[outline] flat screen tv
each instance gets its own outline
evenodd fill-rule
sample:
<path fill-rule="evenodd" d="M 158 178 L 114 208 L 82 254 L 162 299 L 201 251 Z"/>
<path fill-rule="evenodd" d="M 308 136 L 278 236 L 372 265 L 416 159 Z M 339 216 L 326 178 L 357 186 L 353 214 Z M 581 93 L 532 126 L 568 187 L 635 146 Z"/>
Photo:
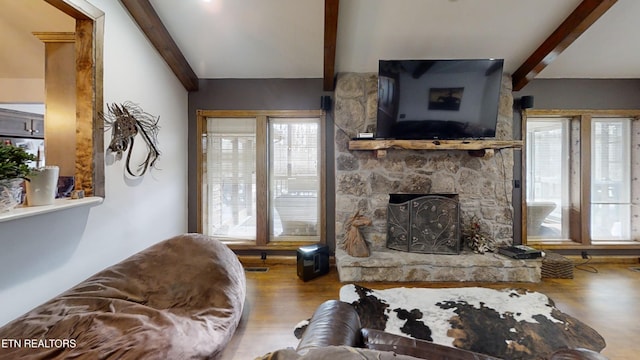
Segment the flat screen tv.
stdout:
<path fill-rule="evenodd" d="M 393 139 L 471 139 L 494 138 L 497 124 L 498 108 L 503 68 L 503 59 L 462 59 L 460 60 L 379 60 L 377 127 L 375 137 Z"/>

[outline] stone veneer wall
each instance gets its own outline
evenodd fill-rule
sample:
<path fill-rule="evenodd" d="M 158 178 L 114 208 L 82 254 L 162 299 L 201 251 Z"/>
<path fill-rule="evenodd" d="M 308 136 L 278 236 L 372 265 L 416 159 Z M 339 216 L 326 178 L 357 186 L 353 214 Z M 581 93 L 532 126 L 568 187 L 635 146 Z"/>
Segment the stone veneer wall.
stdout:
<path fill-rule="evenodd" d="M 348 142 L 360 132 L 375 132 L 377 109 L 377 73 L 344 73 L 339 74 L 336 85 L 334 110 L 335 138 L 336 201 L 335 210 L 337 248 L 341 247 L 345 232 L 345 223 L 358 209 L 372 220 L 372 225 L 360 229 L 373 250 L 385 248 L 386 239 L 386 220 L 387 206 L 390 193 L 459 193 L 462 225 L 464 229 L 473 215 L 480 219 L 481 229 L 500 244 L 513 244 L 513 210 L 511 205 L 513 160 L 513 150 L 507 149 L 496 152 L 495 156 L 487 158 L 471 157 L 467 151 L 451 150 L 389 150 L 384 158 L 377 159 L 373 151 L 348 151 Z M 512 140 L 513 102 L 510 76 L 505 75 L 502 82 L 496 138 L 500 140 Z"/>

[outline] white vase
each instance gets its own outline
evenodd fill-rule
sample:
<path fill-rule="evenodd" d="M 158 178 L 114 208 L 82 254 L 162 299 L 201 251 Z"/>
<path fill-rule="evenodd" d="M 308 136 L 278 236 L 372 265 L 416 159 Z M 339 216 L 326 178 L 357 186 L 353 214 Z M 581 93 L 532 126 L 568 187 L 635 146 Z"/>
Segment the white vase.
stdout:
<path fill-rule="evenodd" d="M 32 206 L 49 205 L 53 203 L 57 193 L 57 188 L 59 172 L 59 166 L 46 166 L 45 168 L 39 169 L 30 176 L 29 177 L 30 181 L 26 181 L 26 201 L 28 206 Z"/>
<path fill-rule="evenodd" d="M 21 203 L 22 193 L 22 187 L 23 179 L 19 178 L 15 178 L 17 179 L 0 180 L 0 212 L 3 212 L 11 210 Z"/>

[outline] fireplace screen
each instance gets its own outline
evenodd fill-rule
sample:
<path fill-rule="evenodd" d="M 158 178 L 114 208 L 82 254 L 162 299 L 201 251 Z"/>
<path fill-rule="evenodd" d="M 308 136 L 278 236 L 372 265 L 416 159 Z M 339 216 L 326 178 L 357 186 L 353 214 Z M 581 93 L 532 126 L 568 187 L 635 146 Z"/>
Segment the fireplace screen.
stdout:
<path fill-rule="evenodd" d="M 461 245 L 458 194 L 391 194 L 387 214 L 387 248 L 410 252 L 440 254 L 459 254 Z"/>

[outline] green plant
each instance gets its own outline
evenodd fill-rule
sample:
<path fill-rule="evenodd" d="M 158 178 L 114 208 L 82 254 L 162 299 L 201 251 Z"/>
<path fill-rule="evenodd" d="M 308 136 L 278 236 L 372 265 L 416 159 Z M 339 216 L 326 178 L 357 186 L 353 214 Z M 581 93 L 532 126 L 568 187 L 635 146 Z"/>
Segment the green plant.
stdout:
<path fill-rule="evenodd" d="M 10 145 L 0 145 L 0 180 L 7 180 L 17 178 L 21 178 L 25 179 L 35 170 L 30 167 L 30 163 L 36 160 L 35 156 L 27 152 L 22 148 Z"/>

